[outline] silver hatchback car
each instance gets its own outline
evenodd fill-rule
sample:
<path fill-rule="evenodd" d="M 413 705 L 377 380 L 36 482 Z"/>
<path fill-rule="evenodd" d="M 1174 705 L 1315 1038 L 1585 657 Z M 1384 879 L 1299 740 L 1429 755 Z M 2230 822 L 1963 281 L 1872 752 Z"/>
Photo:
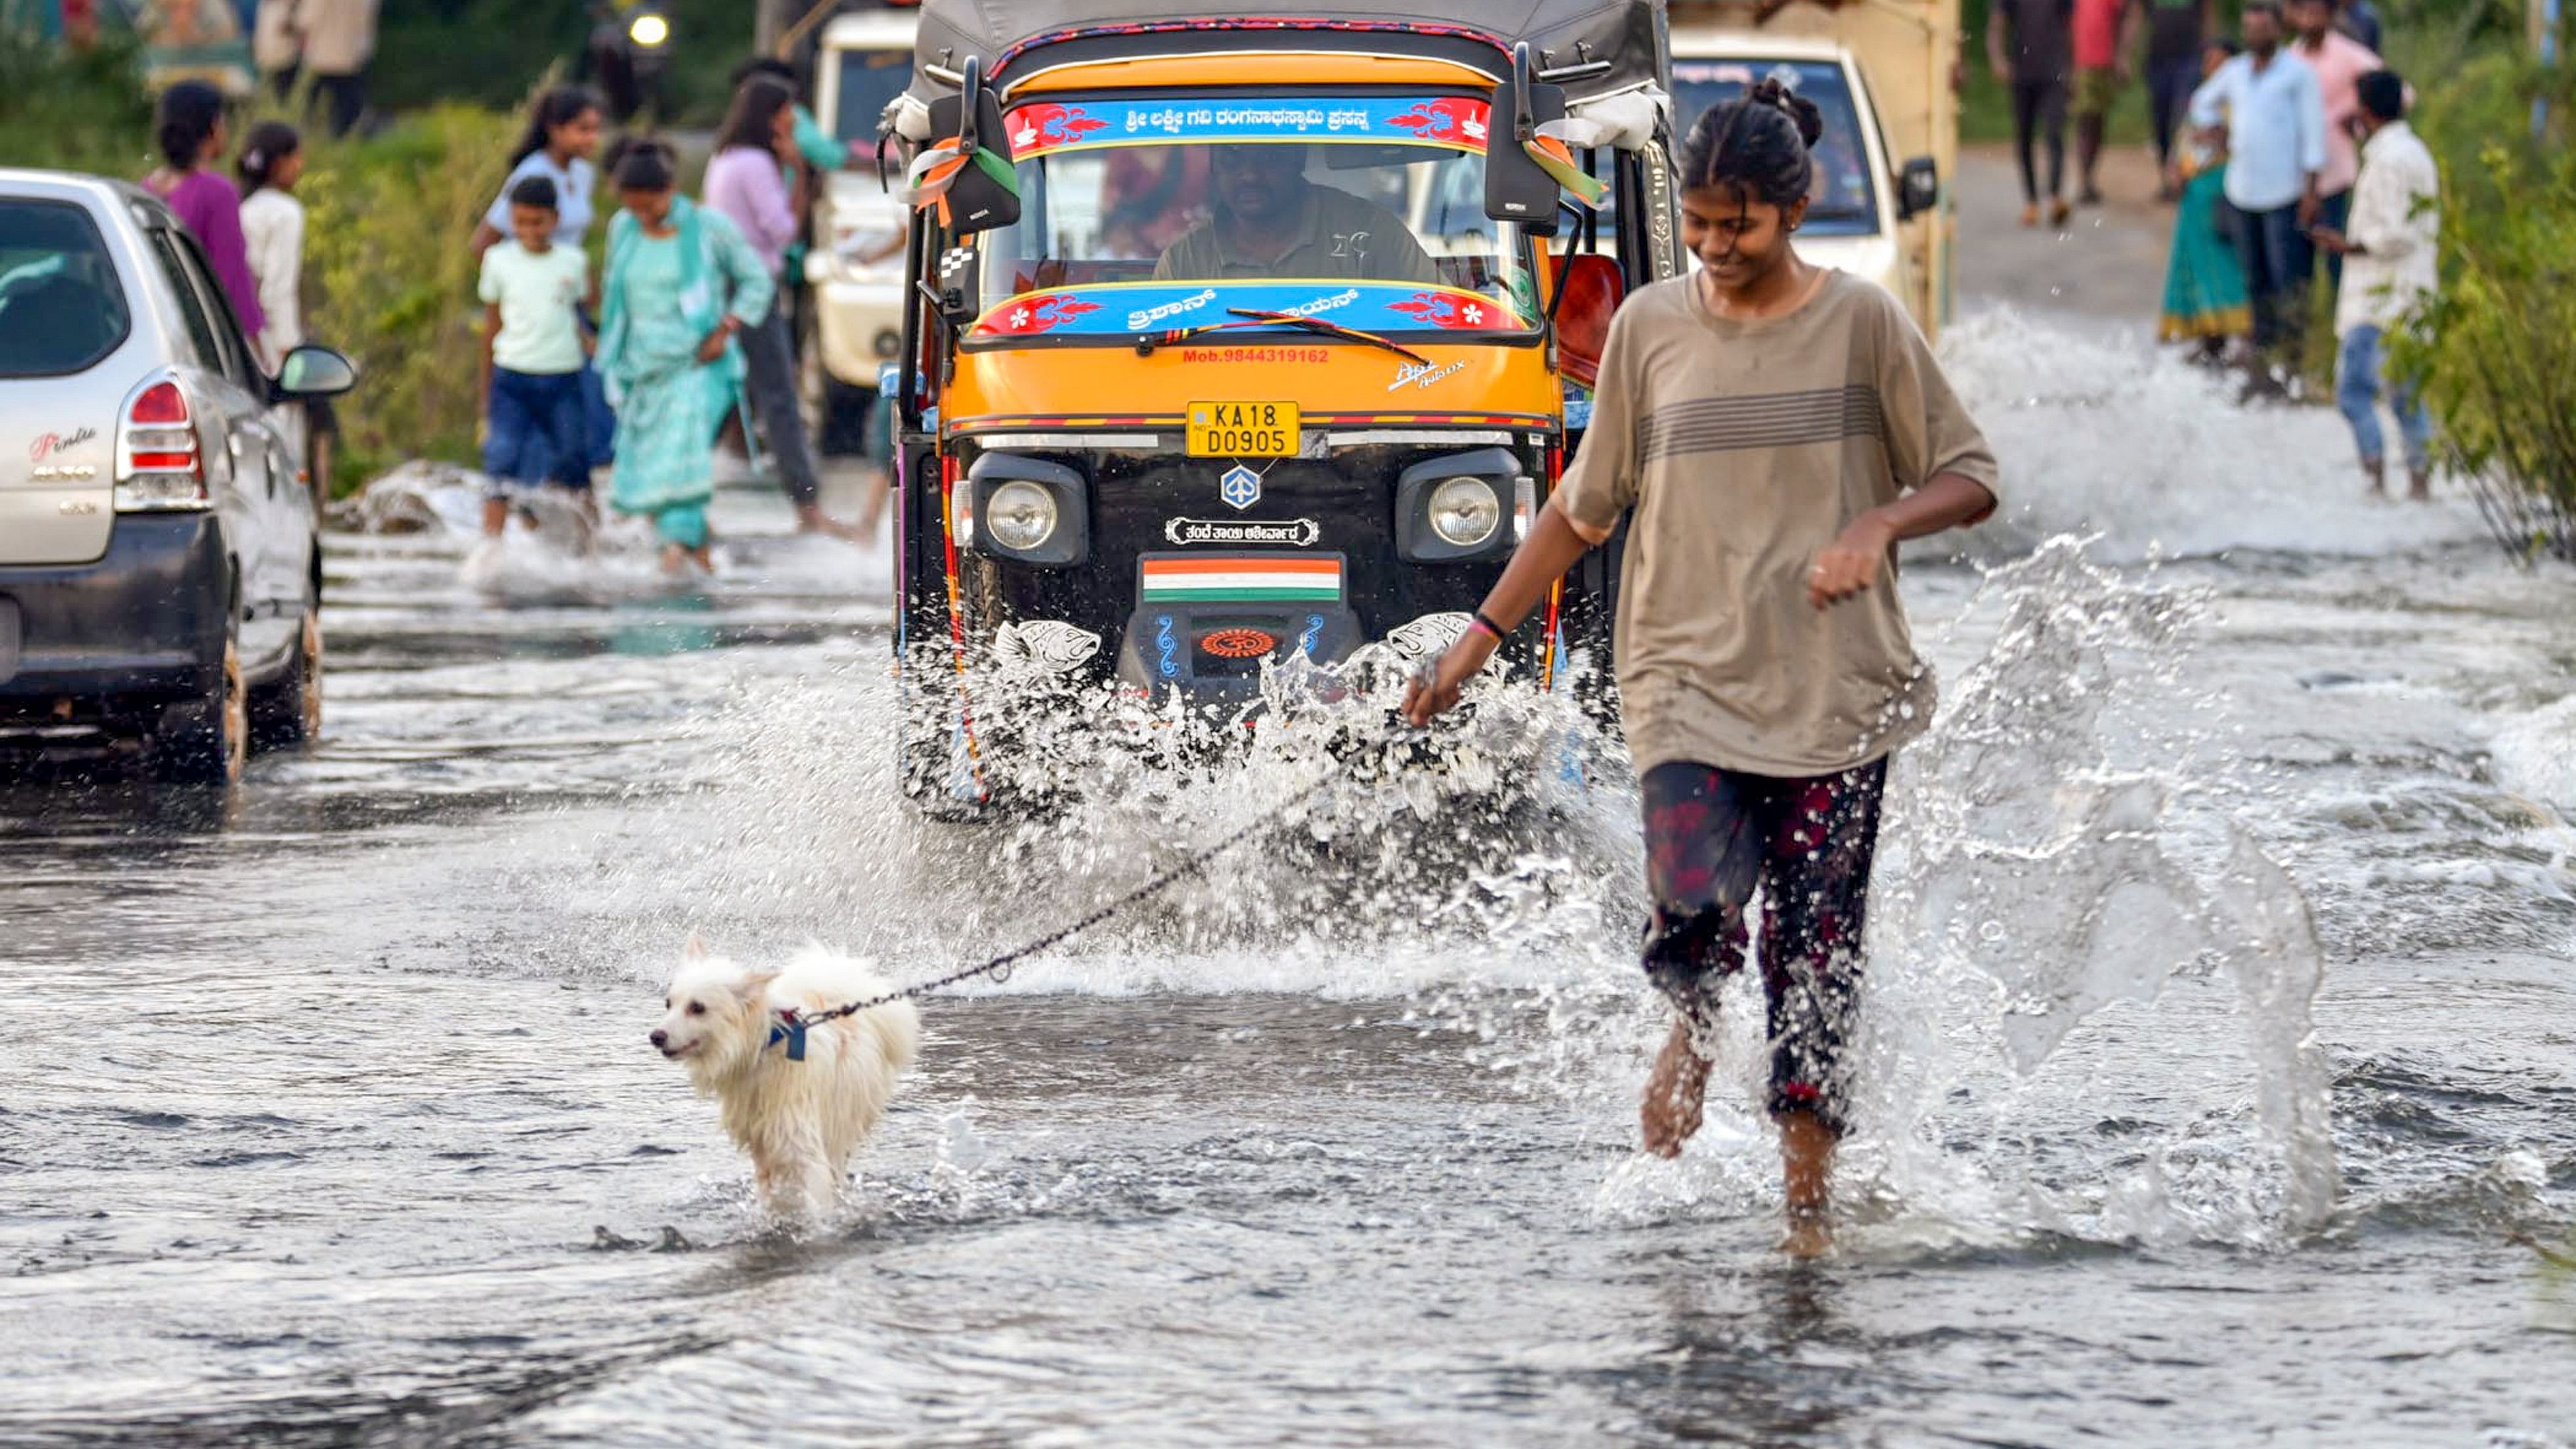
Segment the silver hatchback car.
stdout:
<path fill-rule="evenodd" d="M 300 741 L 319 723 L 321 575 L 316 503 L 273 412 L 287 402 L 343 393 L 356 383 L 354 365 L 327 347 L 294 348 L 273 377 L 262 370 L 196 242 L 160 201 L 133 185 L 77 175 L 0 169 L 0 736 L 140 742 L 163 777 L 216 783 L 238 778 L 252 741 Z"/>

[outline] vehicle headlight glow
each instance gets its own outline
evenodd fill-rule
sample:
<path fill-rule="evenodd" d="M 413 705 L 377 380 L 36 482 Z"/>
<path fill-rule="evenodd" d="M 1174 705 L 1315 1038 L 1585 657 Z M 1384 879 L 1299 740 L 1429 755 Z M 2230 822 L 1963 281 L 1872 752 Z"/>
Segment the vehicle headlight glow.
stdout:
<path fill-rule="evenodd" d="M 635 44 L 648 48 L 660 47 L 669 39 L 670 29 L 667 19 L 658 13 L 647 11 L 635 16 L 630 22 L 629 35 Z"/>
<path fill-rule="evenodd" d="M 1058 523 L 1058 509 L 1052 490 L 1031 481 L 1011 480 L 994 489 L 985 507 L 985 521 L 990 537 L 1002 547 L 1025 552 L 1040 547 L 1053 535 Z"/>
<path fill-rule="evenodd" d="M 1441 539 L 1458 548 L 1474 547 L 1491 539 L 1500 525 L 1502 511 L 1500 498 L 1491 481 L 1482 478 L 1463 476 L 1442 481 L 1431 493 L 1428 504 L 1429 524 Z"/>

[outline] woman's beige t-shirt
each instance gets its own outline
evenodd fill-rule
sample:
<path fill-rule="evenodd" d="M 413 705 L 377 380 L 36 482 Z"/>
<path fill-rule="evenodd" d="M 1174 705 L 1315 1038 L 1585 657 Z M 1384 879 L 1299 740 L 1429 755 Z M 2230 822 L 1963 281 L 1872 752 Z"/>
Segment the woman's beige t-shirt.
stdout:
<path fill-rule="evenodd" d="M 1633 506 L 1614 633 L 1623 720 L 1637 773 L 1677 760 L 1772 776 L 1814 776 L 1881 758 L 1927 725 L 1935 703 L 1931 670 L 1916 656 L 1895 583 L 1893 550 L 1884 579 L 1860 595 L 1818 611 L 1804 588 L 1815 556 L 1864 510 L 1890 502 L 1941 473 L 1958 473 L 1998 492 L 1995 460 L 1910 317 L 1875 284 L 1836 271 L 1795 311 L 1747 323 L 1710 314 L 1690 274 L 1643 288 L 1618 310 L 1608 334 L 1591 426 L 1557 496 L 1564 513 L 1590 530 L 1608 530 Z"/>

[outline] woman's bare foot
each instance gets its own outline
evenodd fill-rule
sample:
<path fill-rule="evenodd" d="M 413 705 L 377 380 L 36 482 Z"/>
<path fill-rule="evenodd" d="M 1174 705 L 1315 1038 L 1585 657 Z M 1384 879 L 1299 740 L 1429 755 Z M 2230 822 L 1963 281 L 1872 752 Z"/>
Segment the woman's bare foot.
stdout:
<path fill-rule="evenodd" d="M 1677 1016 L 1647 1083 L 1641 1107 L 1641 1123 L 1646 1150 L 1667 1158 L 1677 1157 L 1702 1124 L 1705 1090 L 1711 1063 L 1697 1052 L 1687 1021 Z"/>
<path fill-rule="evenodd" d="M 678 543 L 666 543 L 661 551 L 660 562 L 661 571 L 666 575 L 676 576 L 682 573 L 690 556 L 688 550 Z"/>
<path fill-rule="evenodd" d="M 1809 1111 L 1779 1113 L 1776 1119 L 1781 1135 L 1787 1227 L 1780 1249 L 1793 1257 L 1816 1257 L 1829 1250 L 1833 1244 L 1829 1184 L 1836 1143 L 1836 1135 Z"/>

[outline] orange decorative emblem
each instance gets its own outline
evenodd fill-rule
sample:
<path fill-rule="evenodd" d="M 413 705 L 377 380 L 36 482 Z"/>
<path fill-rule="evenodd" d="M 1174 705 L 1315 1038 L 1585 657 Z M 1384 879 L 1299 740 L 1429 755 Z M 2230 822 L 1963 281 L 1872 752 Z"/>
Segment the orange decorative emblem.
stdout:
<path fill-rule="evenodd" d="M 1199 644 L 1208 654 L 1227 659 L 1246 659 L 1268 654 L 1278 645 L 1275 635 L 1257 629 L 1237 627 L 1213 631 L 1200 637 Z"/>

